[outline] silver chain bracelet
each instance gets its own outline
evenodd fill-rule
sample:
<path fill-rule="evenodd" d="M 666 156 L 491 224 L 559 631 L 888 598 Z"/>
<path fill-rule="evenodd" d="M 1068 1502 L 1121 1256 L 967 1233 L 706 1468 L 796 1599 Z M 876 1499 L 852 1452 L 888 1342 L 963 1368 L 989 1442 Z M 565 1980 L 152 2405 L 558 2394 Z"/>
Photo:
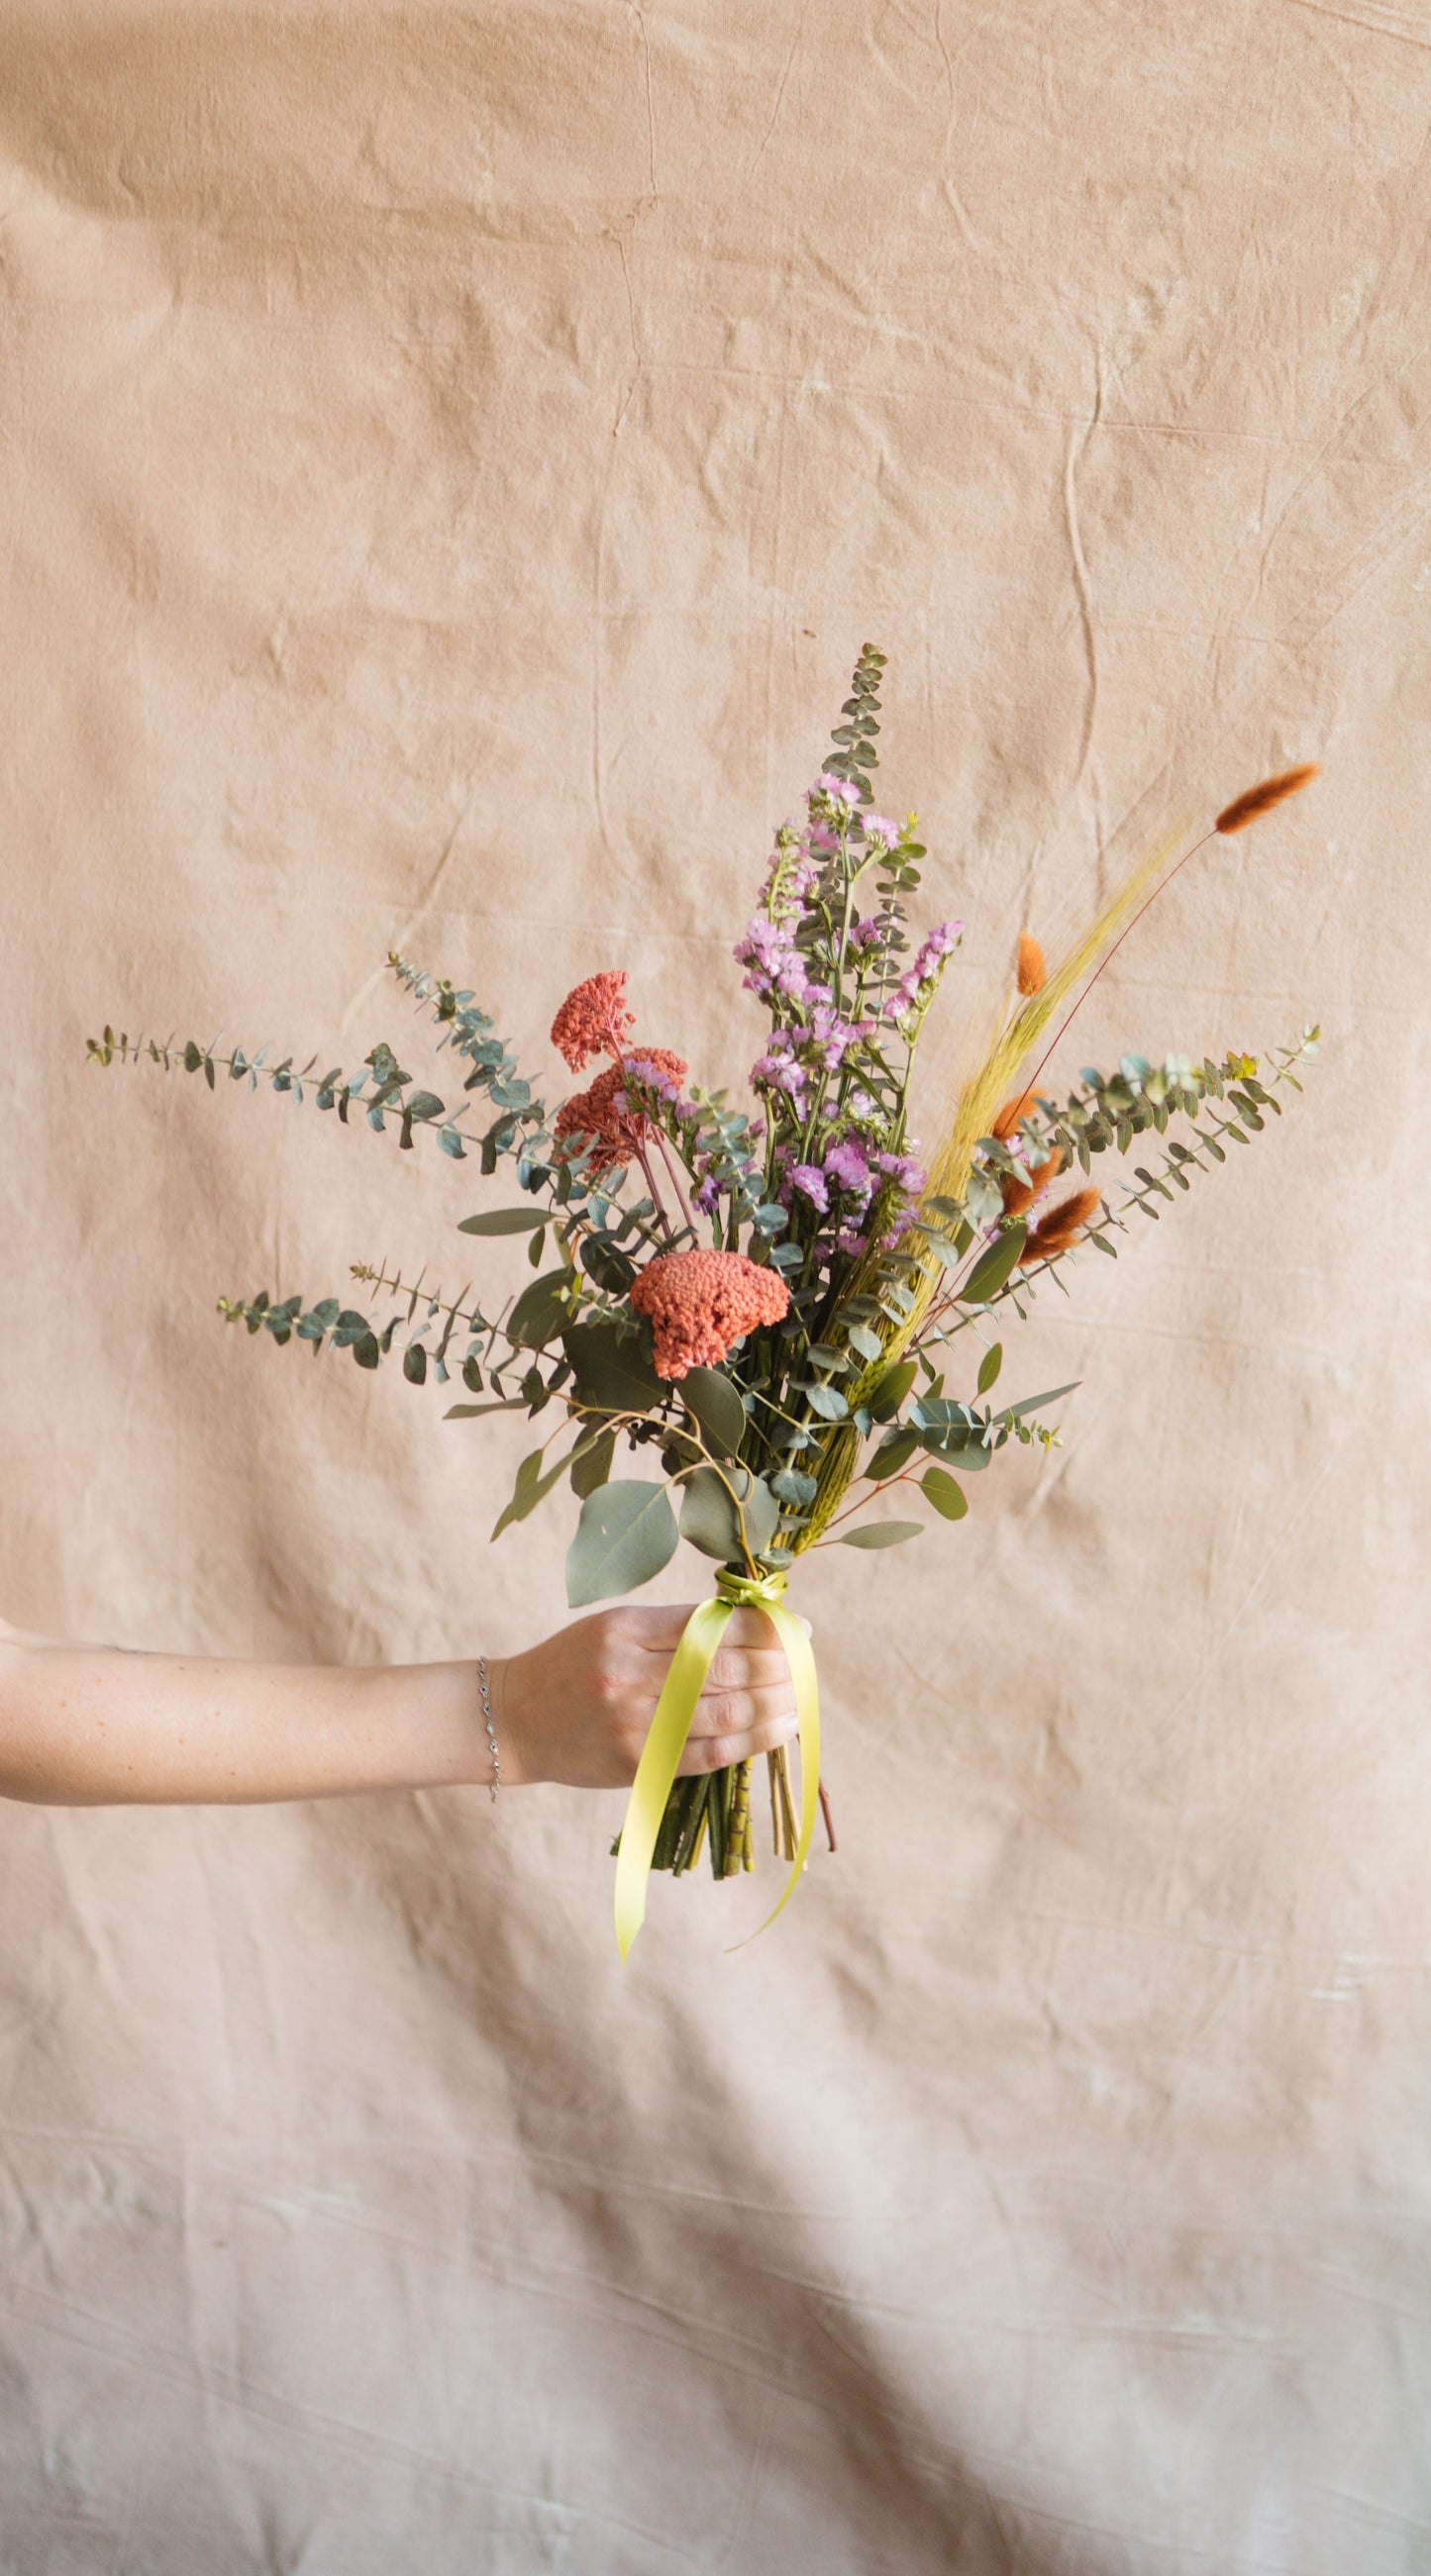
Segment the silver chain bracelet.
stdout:
<path fill-rule="evenodd" d="M 500 1785 L 500 1760 L 489 1690 L 487 1657 L 479 1655 L 477 1668 L 479 1687 L 492 1770 L 490 1789 L 491 1802 L 495 1805 Z"/>

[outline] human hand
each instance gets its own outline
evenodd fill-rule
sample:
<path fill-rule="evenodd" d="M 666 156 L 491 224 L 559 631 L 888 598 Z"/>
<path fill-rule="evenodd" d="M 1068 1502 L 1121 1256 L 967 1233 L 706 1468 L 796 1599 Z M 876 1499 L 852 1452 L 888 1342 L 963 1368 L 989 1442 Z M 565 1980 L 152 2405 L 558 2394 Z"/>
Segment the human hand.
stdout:
<path fill-rule="evenodd" d="M 549 1781 L 590 1788 L 627 1786 L 633 1778 L 665 1675 L 690 1613 L 690 1606 L 668 1608 L 628 1606 L 599 1611 L 559 1631 L 523 1654 L 489 1664 L 489 1680 L 504 1783 Z M 777 1633 L 763 1611 L 745 1607 L 734 1609 L 705 1680 L 679 1768 L 681 1775 L 710 1772 L 789 1744 L 797 1733 L 793 1682 Z"/>

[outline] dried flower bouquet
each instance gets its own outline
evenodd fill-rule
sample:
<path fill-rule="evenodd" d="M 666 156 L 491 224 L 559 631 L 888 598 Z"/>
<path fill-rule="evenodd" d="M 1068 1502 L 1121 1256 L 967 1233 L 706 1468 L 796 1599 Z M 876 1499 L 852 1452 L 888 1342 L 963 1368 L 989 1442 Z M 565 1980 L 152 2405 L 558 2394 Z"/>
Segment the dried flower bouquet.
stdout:
<path fill-rule="evenodd" d="M 1051 961 L 1023 934 L 1010 998 L 927 1165 L 909 1129 L 911 1075 L 922 1028 L 963 925 L 944 921 L 913 946 L 904 913 L 925 856 L 913 814 L 900 824 L 874 807 L 881 654 L 865 646 L 825 765 L 797 815 L 780 827 L 759 904 L 734 954 L 770 1022 L 745 1109 L 691 1081 L 682 1055 L 636 1039 L 623 971 L 593 973 L 560 1003 L 550 1035 L 572 1074 L 590 1077 L 550 1115 L 475 997 L 393 955 L 389 964 L 465 1070 L 459 1107 L 418 1084 L 385 1044 L 352 1076 L 195 1043 L 91 1039 L 92 1060 L 137 1059 L 269 1087 L 412 1142 L 423 1128 L 454 1161 L 512 1162 L 522 1202 L 462 1218 L 468 1236 L 526 1235 L 533 1279 L 494 1312 L 363 1265 L 353 1275 L 397 1305 L 384 1323 L 335 1297 L 222 1299 L 222 1313 L 274 1341 L 346 1348 L 371 1369 L 400 1344 L 405 1378 L 463 1385 L 449 1420 L 511 1410 L 546 1419 L 492 1535 L 524 1519 L 565 1479 L 581 1505 L 566 1564 L 573 1607 L 627 1594 L 662 1571 L 683 1538 L 719 1566 L 715 1597 L 694 1614 L 662 1694 L 618 1845 L 617 1920 L 623 1955 L 643 1918 L 648 1867 L 684 1873 L 706 1847 L 717 1878 L 752 1866 L 750 1765 L 678 1782 L 675 1769 L 709 1658 L 732 1605 L 759 1602 L 775 1621 L 793 1665 L 802 1729 L 798 1812 L 784 1750 L 767 1757 L 774 1846 L 795 1884 L 815 1829 L 819 1704 L 805 1632 L 780 1605 L 793 1560 L 820 1544 L 884 1550 L 917 1537 L 925 1523 L 882 1508 L 893 1489 L 947 1522 L 967 1512 L 966 1482 L 1011 1442 L 1052 1444 L 1048 1414 L 1067 1386 L 998 1402 L 1003 1328 L 1080 1246 L 1111 1255 L 1133 1209 L 1153 1219 L 1203 1171 L 1262 1131 L 1317 1041 L 1315 1028 L 1268 1060 L 1125 1057 L 1111 1076 L 1090 1068 L 1060 1100 L 1035 1086 L 1068 1013 L 1149 901 L 1208 839 L 1235 835 L 1314 776 L 1311 766 L 1281 774 L 1237 799 L 1181 858 L 1166 844 L 1142 858 L 1066 955 Z M 1166 1143 L 1111 1205 L 1089 1178 L 1094 1159 L 1151 1134 Z"/>

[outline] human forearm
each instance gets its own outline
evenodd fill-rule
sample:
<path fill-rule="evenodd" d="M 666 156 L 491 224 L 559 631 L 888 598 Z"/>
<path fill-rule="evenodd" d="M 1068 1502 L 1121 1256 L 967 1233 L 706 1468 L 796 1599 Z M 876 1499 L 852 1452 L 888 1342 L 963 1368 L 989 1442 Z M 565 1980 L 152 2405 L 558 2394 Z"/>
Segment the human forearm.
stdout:
<path fill-rule="evenodd" d="M 269 1801 L 384 1788 L 449 1785 L 488 1776 L 473 1663 L 452 1662 L 385 1668 L 298 1666 L 49 1647 L 4 1646 L 0 1648 L 0 1796 L 50 1803 Z M 502 1746 L 503 1780 L 515 1786 L 524 1775 L 517 1740 Z"/>
<path fill-rule="evenodd" d="M 160 1656 L 52 1644 L 0 1625 L 0 1797 L 55 1804 L 264 1802 L 382 1789 L 486 1783 L 492 1775 L 473 1661 L 389 1667 L 335 1667 Z M 503 1788 L 548 1780 L 586 1787 L 624 1786 L 633 1774 L 686 1609 L 600 1611 L 489 1669 Z M 681 1765 L 688 1774 L 740 1762 L 792 1740 L 795 1722 L 788 1666 L 762 1612 L 737 1611 L 706 1678 Z"/>

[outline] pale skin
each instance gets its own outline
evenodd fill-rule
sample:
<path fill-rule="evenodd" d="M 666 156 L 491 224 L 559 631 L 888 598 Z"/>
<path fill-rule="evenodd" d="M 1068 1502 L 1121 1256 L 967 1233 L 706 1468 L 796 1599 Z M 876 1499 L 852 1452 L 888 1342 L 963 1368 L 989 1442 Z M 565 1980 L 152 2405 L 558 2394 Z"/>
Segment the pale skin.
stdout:
<path fill-rule="evenodd" d="M 0 1624 L 0 1796 L 42 1804 L 266 1802 L 384 1789 L 486 1784 L 491 1777 L 474 1660 L 368 1667 L 293 1665 L 136 1653 L 58 1643 Z M 626 1606 L 583 1617 L 520 1655 L 488 1662 L 503 1791 L 545 1781 L 596 1789 L 630 1785 L 669 1661 L 690 1611 Z M 705 1684 L 679 1769 L 687 1775 L 713 1770 L 787 1745 L 796 1735 L 793 1689 L 784 1654 L 762 1611 L 735 1610 Z"/>

